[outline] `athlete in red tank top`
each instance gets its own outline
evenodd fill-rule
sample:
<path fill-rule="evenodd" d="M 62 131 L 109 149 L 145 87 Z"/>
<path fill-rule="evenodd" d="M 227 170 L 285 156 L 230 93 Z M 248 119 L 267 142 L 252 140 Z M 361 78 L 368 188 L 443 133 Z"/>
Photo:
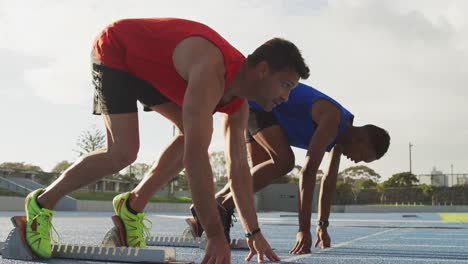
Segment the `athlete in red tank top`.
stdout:
<path fill-rule="evenodd" d="M 229 85 L 232 79 L 245 61 L 245 57 L 214 30 L 203 24 L 193 21 L 175 18 L 148 18 L 144 19 L 126 19 L 117 21 L 109 25 L 96 39 L 94 45 L 94 51 L 98 58 L 104 65 L 128 72 L 141 79 L 148 81 L 165 96 L 180 106 L 182 106 L 187 83 L 177 72 L 172 61 L 173 52 L 179 42 L 191 36 L 200 36 L 208 40 L 216 46 L 222 53 L 226 70 L 225 83 L 225 89 Z M 215 111 L 231 114 L 239 110 L 244 101 L 240 98 L 236 98 L 227 104 L 217 107 Z"/>
<path fill-rule="evenodd" d="M 173 18 L 120 19 L 105 28 L 95 40 L 92 55 L 93 82 L 95 86 L 94 113 L 103 115 L 107 133 L 107 146 L 78 160 L 45 190 L 38 190 L 29 195 L 28 201 L 36 200 L 44 209 L 52 210 L 59 200 L 66 195 L 105 176 L 118 172 L 135 161 L 139 150 L 139 130 L 137 101 L 171 121 L 181 131 L 174 138 L 140 184 L 130 192 L 114 197 L 114 209 L 128 232 L 123 232 L 126 237 L 121 239 L 131 246 L 145 247 L 146 238 L 142 221 L 143 211 L 153 194 L 184 168 L 189 178 L 191 192 L 198 219 L 207 237 L 207 243 L 203 263 L 230 263 L 230 250 L 226 235 L 231 215 L 217 210 L 211 169 L 208 152 L 213 130 L 213 112 L 225 112 L 223 126 L 226 143 L 226 163 L 231 190 L 245 231 L 252 241 L 248 260 L 258 253 L 259 260 L 265 256 L 272 261 L 279 260 L 260 231 L 253 201 L 252 177 L 249 170 L 244 135 L 250 110 L 245 99 L 254 101 L 267 111 L 287 100 L 289 93 L 297 84 L 300 78 L 308 78 L 309 70 L 296 46 L 287 40 L 275 38 L 263 44 L 246 58 L 217 33 L 207 26 L 197 22 Z M 43 257 L 50 256 L 50 231 L 43 230 L 44 242 L 29 245 Z M 26 212 L 31 218 L 42 217 L 36 209 Z M 29 236 L 36 235 L 27 230 Z"/>

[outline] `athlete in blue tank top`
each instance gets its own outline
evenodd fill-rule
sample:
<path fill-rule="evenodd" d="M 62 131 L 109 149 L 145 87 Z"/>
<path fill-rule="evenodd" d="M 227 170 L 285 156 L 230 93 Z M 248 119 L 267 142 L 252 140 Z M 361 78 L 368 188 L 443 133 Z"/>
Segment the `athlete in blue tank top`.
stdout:
<path fill-rule="evenodd" d="M 311 120 L 311 113 L 312 105 L 319 100 L 326 100 L 336 106 L 340 112 L 340 120 L 337 134 L 334 141 L 327 146 L 327 151 L 331 150 L 335 143 L 336 139 L 348 124 L 352 124 L 353 116 L 350 112 L 333 99 L 319 91 L 311 87 L 301 83 L 299 83 L 296 88 L 292 90 L 288 101 L 274 108 L 272 111 L 276 120 L 283 129 L 287 136 L 290 145 L 298 148 L 307 149 L 310 143 L 312 137 L 317 128 L 317 124 Z M 250 100 L 249 104 L 251 109 L 256 110 L 264 110 L 256 103 Z"/>
<path fill-rule="evenodd" d="M 271 183 L 274 179 L 288 174 L 295 167 L 295 158 L 291 146 L 307 149 L 307 154 L 300 177 L 299 196 L 299 231 L 297 235 L 297 240 L 290 253 L 295 254 L 311 253 L 312 239 L 310 228 L 312 200 L 316 179 L 316 175 L 325 152 L 330 152 L 328 166 L 321 185 L 315 247 L 320 243 L 323 248 L 330 247 L 331 241 L 327 231 L 332 197 L 335 190 L 341 154 L 357 163 L 361 161 L 369 162 L 381 158 L 388 149 L 390 141 L 389 134 L 383 129 L 373 125 L 367 125 L 360 127 L 353 126 L 354 116 L 340 104 L 325 94 L 309 86 L 300 83 L 291 92 L 288 101 L 278 105 L 270 112 L 265 111 L 255 103 L 250 102 L 250 114 L 248 124 L 247 147 L 251 158 L 254 192 L 259 190 Z M 227 210 L 231 210 L 235 207 L 228 184 L 217 195 L 217 201 Z"/>

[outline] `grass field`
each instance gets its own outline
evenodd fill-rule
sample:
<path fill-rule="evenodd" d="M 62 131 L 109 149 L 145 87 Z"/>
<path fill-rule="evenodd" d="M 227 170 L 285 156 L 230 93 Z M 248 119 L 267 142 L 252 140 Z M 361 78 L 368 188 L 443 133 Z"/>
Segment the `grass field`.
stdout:
<path fill-rule="evenodd" d="M 445 222 L 457 222 L 468 223 L 468 213 L 439 213 L 440 218 Z"/>
<path fill-rule="evenodd" d="M 0 196 L 13 196 L 20 197 L 24 197 L 26 196 L 18 193 L 12 192 L 6 189 L 0 188 Z"/>

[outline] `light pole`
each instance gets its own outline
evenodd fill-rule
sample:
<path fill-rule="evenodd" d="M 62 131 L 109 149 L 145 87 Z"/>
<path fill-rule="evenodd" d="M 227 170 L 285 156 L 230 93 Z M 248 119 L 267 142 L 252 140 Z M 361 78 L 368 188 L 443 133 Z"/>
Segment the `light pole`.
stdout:
<path fill-rule="evenodd" d="M 414 146 L 410 141 L 409 144 L 409 169 L 411 175 L 412 172 L 412 147 Z"/>
<path fill-rule="evenodd" d="M 452 181 L 451 187 L 455 186 L 454 185 L 453 178 L 453 164 L 451 164 L 451 183 Z"/>
<path fill-rule="evenodd" d="M 169 196 L 173 196 L 174 194 L 174 181 L 175 179 L 174 178 L 170 180 L 169 191 Z M 174 139 L 176 127 L 173 124 L 172 135 Z"/>

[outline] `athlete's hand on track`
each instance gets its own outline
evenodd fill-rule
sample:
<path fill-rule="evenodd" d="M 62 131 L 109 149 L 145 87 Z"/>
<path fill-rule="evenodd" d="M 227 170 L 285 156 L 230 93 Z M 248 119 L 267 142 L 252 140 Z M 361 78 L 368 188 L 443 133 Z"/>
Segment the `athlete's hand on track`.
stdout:
<path fill-rule="evenodd" d="M 205 251 L 205 255 L 201 263 L 204 264 L 231 264 L 231 254 L 229 245 L 224 234 L 224 233 L 219 236 L 210 239 L 210 238 L 207 239 L 207 243 Z"/>
<path fill-rule="evenodd" d="M 299 231 L 297 234 L 296 242 L 293 248 L 289 253 L 292 254 L 306 254 L 311 253 L 312 240 L 310 231 Z"/>
<path fill-rule="evenodd" d="M 272 249 L 269 244 L 260 232 L 258 232 L 251 237 L 247 239 L 248 244 L 250 251 L 248 255 L 245 259 L 246 261 L 250 261 L 251 260 L 253 256 L 257 255 L 257 259 L 258 263 L 263 263 L 264 259 L 264 255 L 265 256 L 271 261 L 280 261 L 280 259 Z"/>
<path fill-rule="evenodd" d="M 321 248 L 329 248 L 331 245 L 331 240 L 326 227 L 323 227 L 317 226 L 316 231 L 317 239 L 316 239 L 314 247 L 318 247 L 317 246 L 321 241 Z"/>

